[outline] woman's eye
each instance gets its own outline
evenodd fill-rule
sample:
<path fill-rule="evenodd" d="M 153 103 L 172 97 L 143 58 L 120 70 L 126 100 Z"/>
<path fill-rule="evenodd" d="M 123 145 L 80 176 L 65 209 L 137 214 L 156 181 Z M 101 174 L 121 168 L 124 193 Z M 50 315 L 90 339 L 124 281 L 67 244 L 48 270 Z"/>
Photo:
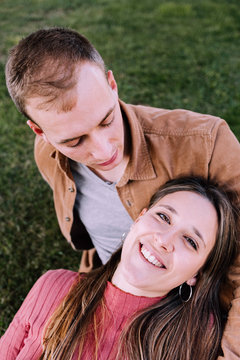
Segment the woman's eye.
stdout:
<path fill-rule="evenodd" d="M 197 245 L 195 241 L 189 237 L 188 236 L 184 236 L 185 240 L 196 250 L 197 250 Z"/>
<path fill-rule="evenodd" d="M 161 213 L 157 213 L 157 214 L 163 221 L 168 223 L 169 224 L 170 224 L 170 220 L 165 214 Z"/>

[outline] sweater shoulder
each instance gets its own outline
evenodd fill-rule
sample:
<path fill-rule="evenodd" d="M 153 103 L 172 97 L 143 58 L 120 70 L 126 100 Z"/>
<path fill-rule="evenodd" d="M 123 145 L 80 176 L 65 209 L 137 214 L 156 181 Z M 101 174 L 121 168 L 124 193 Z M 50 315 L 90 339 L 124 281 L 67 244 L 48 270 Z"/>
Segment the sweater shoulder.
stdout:
<path fill-rule="evenodd" d="M 70 270 L 62 269 L 57 269 L 55 270 L 50 270 L 48 271 L 39 278 L 35 284 L 38 287 L 52 288 L 52 286 L 61 288 L 63 291 L 77 278 L 79 274 L 76 272 Z"/>
<path fill-rule="evenodd" d="M 22 317 L 27 316 L 31 319 L 30 310 L 31 308 L 33 317 L 39 312 L 47 314 L 50 310 L 59 304 L 62 299 L 66 296 L 74 282 L 76 281 L 79 275 L 75 272 L 67 270 L 60 269 L 58 270 L 52 270 L 48 271 L 43 275 L 39 278 L 33 286 L 26 298 L 20 311 Z"/>
<path fill-rule="evenodd" d="M 79 274 L 75 272 L 68 270 L 62 269 L 58 269 L 56 270 L 49 270 L 38 279 L 34 286 L 38 290 L 44 293 L 52 292 L 53 294 L 57 292 L 59 296 L 60 295 L 62 294 L 65 295 L 69 290 L 69 289 L 74 281 L 78 278 Z"/>

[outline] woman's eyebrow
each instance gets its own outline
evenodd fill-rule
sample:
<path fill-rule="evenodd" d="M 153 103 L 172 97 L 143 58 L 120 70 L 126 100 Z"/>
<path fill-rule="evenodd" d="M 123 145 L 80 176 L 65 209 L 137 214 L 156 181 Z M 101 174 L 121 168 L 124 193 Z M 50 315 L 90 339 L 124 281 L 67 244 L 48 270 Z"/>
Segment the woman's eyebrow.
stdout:
<path fill-rule="evenodd" d="M 161 204 L 161 206 L 167 209 L 173 213 L 177 215 L 178 215 L 178 213 L 173 207 L 169 205 Z"/>

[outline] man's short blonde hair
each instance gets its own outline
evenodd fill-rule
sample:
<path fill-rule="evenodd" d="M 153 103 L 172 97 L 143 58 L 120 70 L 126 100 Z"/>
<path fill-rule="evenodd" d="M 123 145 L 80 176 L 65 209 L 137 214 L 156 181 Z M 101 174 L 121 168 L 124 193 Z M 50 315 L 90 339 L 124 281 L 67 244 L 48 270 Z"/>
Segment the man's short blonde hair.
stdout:
<path fill-rule="evenodd" d="M 26 109 L 26 101 L 28 98 L 39 97 L 45 98 L 42 104 L 54 104 L 59 97 L 74 88 L 77 80 L 74 74 L 76 66 L 87 61 L 99 66 L 105 74 L 105 67 L 103 59 L 98 52 L 88 40 L 82 35 L 70 29 L 62 28 L 52 28 L 48 29 L 42 29 L 35 32 L 23 39 L 10 51 L 5 71 L 7 87 L 11 97 L 20 112 L 29 118 Z M 69 106 L 62 109 L 67 111 Z"/>

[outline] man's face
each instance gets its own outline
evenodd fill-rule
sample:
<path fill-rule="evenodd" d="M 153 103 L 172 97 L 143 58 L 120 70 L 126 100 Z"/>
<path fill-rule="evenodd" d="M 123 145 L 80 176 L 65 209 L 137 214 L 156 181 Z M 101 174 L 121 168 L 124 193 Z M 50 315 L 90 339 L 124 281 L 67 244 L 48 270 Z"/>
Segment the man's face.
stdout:
<path fill-rule="evenodd" d="M 109 171 L 116 167 L 123 161 L 124 155 L 124 129 L 123 120 L 118 100 L 117 86 L 115 80 L 111 71 L 108 72 L 108 80 L 100 68 L 95 65 L 86 62 L 77 69 L 76 76 L 78 77 L 76 87 L 70 91 L 71 99 L 75 104 L 70 111 L 65 112 L 57 110 L 53 105 L 49 110 L 42 105 L 44 99 L 38 97 L 29 99 L 26 106 L 27 112 L 34 121 L 39 125 L 40 129 L 32 122 L 28 121 L 29 126 L 33 129 L 34 132 L 43 137 L 45 141 L 50 143 L 64 155 L 73 160 L 81 163 L 97 171 Z"/>

